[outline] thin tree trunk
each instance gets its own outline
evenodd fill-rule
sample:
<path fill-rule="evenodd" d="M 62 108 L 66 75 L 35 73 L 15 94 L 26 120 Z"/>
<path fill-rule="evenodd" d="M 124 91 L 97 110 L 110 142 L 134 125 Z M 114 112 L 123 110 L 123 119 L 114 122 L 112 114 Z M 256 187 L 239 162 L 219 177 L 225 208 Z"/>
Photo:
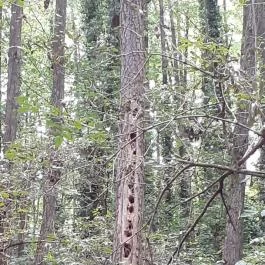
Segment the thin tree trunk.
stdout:
<path fill-rule="evenodd" d="M 223 258 L 227 265 L 235 265 L 235 263 L 241 259 L 243 251 L 243 225 L 242 220 L 240 217 L 244 207 L 245 183 L 243 182 L 244 176 L 239 174 L 231 176 L 228 202 L 229 212 L 231 219 L 227 217 L 226 230 L 226 234 L 223 251 Z M 245 80 L 244 90 L 243 93 L 252 93 L 255 86 L 256 67 L 255 54 L 255 36 L 253 24 L 253 17 L 252 8 L 249 0 L 244 7 L 243 18 L 243 34 L 241 54 L 241 70 Z M 248 130 L 240 127 L 236 125 L 233 135 L 233 144 L 232 157 L 235 164 L 245 153 L 248 147 Z M 249 102 L 241 100 L 238 104 L 238 108 L 236 112 L 236 117 L 238 122 L 251 127 L 251 118 L 248 111 L 249 109 Z"/>
<path fill-rule="evenodd" d="M 116 221 L 114 239 L 114 253 L 113 258 L 114 264 L 135 265 L 143 264 L 142 256 L 141 237 L 144 185 L 144 167 L 143 163 L 144 149 L 143 124 L 144 110 L 144 84 L 145 76 L 144 72 L 145 60 L 144 35 L 144 11 L 145 1 L 141 0 L 133 1 L 121 1 L 121 21 L 121 111 L 119 125 L 119 151 L 118 164 L 116 180 L 117 185 L 116 198 Z"/>
<path fill-rule="evenodd" d="M 227 48 L 229 44 L 228 33 L 228 29 L 229 31 L 228 27 L 227 14 L 227 5 L 226 0 L 223 0 L 223 13 L 224 11 L 223 18 L 224 27 L 225 39 L 225 44 Z"/>
<path fill-rule="evenodd" d="M 160 18 L 160 29 L 161 45 L 162 63 L 162 82 L 163 84 L 167 84 L 168 82 L 168 60 L 166 56 L 165 57 L 166 51 L 166 37 L 165 32 L 164 13 L 164 2 L 163 0 L 159 0 Z"/>
<path fill-rule="evenodd" d="M 179 79 L 180 81 L 179 74 L 179 69 L 177 58 L 178 60 L 177 47 L 178 43 L 177 42 L 176 32 L 174 18 L 174 7 L 172 1 L 173 0 L 169 0 L 170 19 L 171 30 L 172 46 L 173 52 L 173 56 L 174 60 L 173 63 L 174 69 L 173 67 L 174 77 L 174 83 L 178 85 L 179 85 Z"/>
<path fill-rule="evenodd" d="M 2 12 L 2 6 L 0 6 L 0 107 L 2 104 L 2 31 L 3 27 Z M 0 111 L 0 154 L 2 151 L 2 146 L 3 128 L 3 123 L 2 125 L 3 118 L 2 120 L 3 116 L 2 109 Z"/>
<path fill-rule="evenodd" d="M 8 72 L 7 95 L 6 103 L 5 122 L 5 130 L 3 139 L 4 151 L 6 151 L 11 143 L 16 139 L 18 122 L 18 114 L 17 112 L 18 106 L 15 98 L 19 96 L 21 82 L 20 78 L 21 72 L 21 37 L 22 21 L 23 11 L 21 6 L 15 1 L 11 7 L 10 37 L 9 45 L 8 60 Z M 5 206 L 0 208 L 0 265 L 7 264 L 7 258 L 5 254 L 5 246 L 4 242 L 6 242 L 9 240 L 4 233 L 8 226 L 8 219 L 10 207 L 6 201 Z M 3 190 L 8 191 L 8 184 L 4 185 Z"/>
<path fill-rule="evenodd" d="M 265 5 L 264 0 L 255 0 L 256 4 L 256 10 L 257 40 L 258 44 L 256 45 L 259 47 L 258 52 L 259 77 L 259 96 L 260 100 L 261 100 L 264 94 L 265 88 L 264 90 L 265 80 Z M 265 204 L 265 183 L 264 179 L 258 179 L 259 198 L 261 203 Z M 265 170 L 265 152 L 264 148 L 261 148 L 260 153 L 259 164 L 259 168 L 262 172 L 263 171 Z M 265 114 L 264 109 L 263 107 L 261 118 L 262 124 L 264 128 L 265 122 Z M 265 221 L 261 220 L 262 226 L 264 229 L 265 225 Z"/>
<path fill-rule="evenodd" d="M 47 246 L 47 238 L 54 233 L 54 226 L 56 214 L 56 202 L 57 194 L 56 183 L 60 180 L 62 163 L 58 157 L 58 151 L 52 147 L 50 159 L 51 167 L 44 177 L 43 204 L 43 214 L 40 234 L 35 257 L 34 265 L 45 265 L 45 256 L 48 251 Z M 55 16 L 54 37 L 52 43 L 52 52 L 53 56 L 52 60 L 53 68 L 53 86 L 51 98 L 52 105 L 61 111 L 62 109 L 62 100 L 64 97 L 64 81 L 65 77 L 64 62 L 64 50 L 66 19 L 66 14 L 67 0 L 56 0 Z M 62 121 L 62 119 L 59 115 L 52 117 L 52 121 L 59 126 Z M 51 135 L 53 137 L 57 137 L 59 132 L 56 132 L 56 127 L 50 129 Z"/>

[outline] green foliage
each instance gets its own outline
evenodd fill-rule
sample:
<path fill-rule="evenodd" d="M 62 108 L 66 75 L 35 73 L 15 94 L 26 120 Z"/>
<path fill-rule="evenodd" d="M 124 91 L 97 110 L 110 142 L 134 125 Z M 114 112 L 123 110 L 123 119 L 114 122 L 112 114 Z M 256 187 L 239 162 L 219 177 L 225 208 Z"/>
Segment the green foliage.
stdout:
<path fill-rule="evenodd" d="M 65 101 L 62 109 L 51 106 L 52 69 L 49 55 L 51 50 L 53 6 L 44 11 L 42 1 L 24 4 L 23 34 L 23 63 L 21 77 L 21 94 L 16 98 L 20 122 L 16 141 L 10 144 L 4 155 L 11 169 L 1 172 L 0 210 L 8 208 L 10 219 L 9 236 L 17 240 L 19 233 L 24 231 L 26 244 L 24 254 L 17 258 L 11 250 L 13 264 L 30 264 L 34 255 L 42 218 L 44 178 L 51 168 L 50 154 L 55 151 L 63 165 L 59 166 L 62 174 L 60 180 L 54 186 L 57 198 L 55 233 L 45 238 L 49 251 L 44 259 L 49 264 L 77 264 L 96 265 L 110 262 L 110 257 L 113 251 L 112 244 L 115 209 L 116 163 L 119 134 L 117 127 L 121 109 L 119 100 L 120 80 L 119 28 L 115 29 L 110 28 L 112 1 L 81 0 L 83 1 L 69 1 L 65 49 L 66 77 Z M 161 56 L 158 7 L 155 1 L 149 2 L 148 25 L 148 50 L 150 57 L 146 56 L 147 76 L 145 100 L 149 113 L 144 116 L 145 124 L 140 126 L 146 129 L 145 186 L 145 202 L 144 223 L 148 221 L 165 186 L 184 166 L 181 159 L 209 164 L 231 165 L 231 152 L 234 112 L 236 108 L 245 110 L 250 102 L 256 101 L 258 95 L 239 89 L 245 84 L 237 80 L 237 73 L 233 68 L 239 60 L 240 41 L 232 39 L 228 48 L 224 43 L 221 14 L 214 0 L 198 1 L 184 0 L 172 6 L 177 33 L 177 47 L 172 46 L 170 22 L 166 21 L 167 48 L 169 84 L 162 85 Z M 155 264 L 165 265 L 180 241 L 204 208 L 216 186 L 185 204 L 187 198 L 202 191 L 222 175 L 223 170 L 210 168 L 192 167 L 174 181 L 161 200 L 151 228 L 150 238 L 151 250 Z M 221 200 L 217 198 L 186 241 L 181 251 L 179 260 L 180 264 L 211 265 L 222 258 L 221 253 L 225 230 L 226 212 Z M 244 237 L 245 256 L 243 260 L 248 264 L 260 265 L 264 263 L 264 234 L 265 224 L 260 212 L 265 209 L 257 196 L 262 188 L 254 185 L 249 188 L 246 196 L 247 202 L 241 217 L 245 224 Z M 222 118 L 217 111 L 216 81 L 221 81 L 227 106 L 225 119 L 230 120 L 224 131 L 223 122 L 207 117 L 214 116 Z M 241 13 L 236 2 L 227 13 L 229 24 L 227 28 L 228 36 L 240 33 L 238 29 Z M 4 5 L 2 50 L 8 50 L 8 17 L 6 10 L 10 5 Z M 7 63 L 2 61 L 2 88 L 6 82 Z M 196 132 L 201 131 L 197 139 L 191 139 L 186 128 L 193 128 Z M 20 217 L 27 214 L 27 227 L 19 228 Z M 220 80 L 215 75 L 213 64 L 217 64 Z M 2 97 L 1 111 L 4 115 L 4 105 Z M 204 95 L 208 97 L 207 105 L 203 100 Z M 176 82 L 174 75 L 178 75 L 180 81 Z M 209 14 L 204 13 L 206 3 Z M 145 240 L 146 227 L 142 230 Z M 182 190 L 183 181 L 187 186 Z M 166 14 L 170 11 L 166 4 Z M 1 8 L 5 1 L 0 1 Z M 187 15 L 189 26 L 185 21 Z M 1 167 L 5 168 L 6 160 Z M 177 67 L 173 58 L 177 59 Z"/>

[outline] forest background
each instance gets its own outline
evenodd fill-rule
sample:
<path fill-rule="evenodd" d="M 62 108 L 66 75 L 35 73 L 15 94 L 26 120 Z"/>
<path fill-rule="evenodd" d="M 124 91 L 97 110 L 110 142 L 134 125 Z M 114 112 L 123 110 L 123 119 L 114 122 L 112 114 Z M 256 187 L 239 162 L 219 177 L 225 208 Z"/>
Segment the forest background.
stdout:
<path fill-rule="evenodd" d="M 0 153 L 0 265 L 15 264 L 77 264 L 96 265 L 100 264 L 149 265 L 171 264 L 196 265 L 224 264 L 228 265 L 265 264 L 265 170 L 264 88 L 265 42 L 265 0 L 196 0 L 150 0 L 75 0 L 25 0 L 4 1 L 0 3 L 0 116 Z"/>

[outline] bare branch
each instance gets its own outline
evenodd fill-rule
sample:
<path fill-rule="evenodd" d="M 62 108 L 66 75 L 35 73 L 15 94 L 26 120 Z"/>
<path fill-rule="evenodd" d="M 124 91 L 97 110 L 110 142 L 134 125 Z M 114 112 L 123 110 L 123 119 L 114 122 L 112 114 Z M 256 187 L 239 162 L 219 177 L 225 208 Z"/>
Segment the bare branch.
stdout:
<path fill-rule="evenodd" d="M 182 246 L 186 240 L 189 236 L 190 234 L 194 229 L 200 220 L 204 215 L 211 204 L 212 202 L 220 192 L 220 186 L 214 193 L 205 205 L 203 210 L 191 226 L 187 231 L 184 236 L 181 240 L 178 247 L 176 249 L 170 258 L 167 264 L 168 265 L 170 265 L 173 260 L 174 256 L 176 255 L 178 256 L 180 252 Z"/>

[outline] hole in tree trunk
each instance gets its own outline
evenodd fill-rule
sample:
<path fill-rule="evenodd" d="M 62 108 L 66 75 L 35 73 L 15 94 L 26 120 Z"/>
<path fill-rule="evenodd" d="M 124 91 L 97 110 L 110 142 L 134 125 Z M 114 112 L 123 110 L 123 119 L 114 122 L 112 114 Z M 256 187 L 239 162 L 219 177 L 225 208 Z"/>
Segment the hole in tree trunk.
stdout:
<path fill-rule="evenodd" d="M 135 208 L 131 205 L 127 207 L 128 211 L 131 213 L 133 213 L 134 209 Z"/>
<path fill-rule="evenodd" d="M 129 257 L 131 250 L 131 245 L 128 243 L 124 243 L 124 256 L 125 258 Z"/>
<path fill-rule="evenodd" d="M 132 140 L 136 138 L 136 132 L 134 132 L 130 134 L 130 139 Z"/>
<path fill-rule="evenodd" d="M 136 116 L 138 112 L 138 108 L 135 108 L 133 111 L 133 117 L 135 117 Z"/>
<path fill-rule="evenodd" d="M 129 201 L 130 203 L 134 203 L 134 196 L 133 195 L 129 195 Z"/>
<path fill-rule="evenodd" d="M 125 232 L 124 232 L 126 237 L 131 237 L 132 236 L 132 232 L 129 230 L 125 230 Z"/>
<path fill-rule="evenodd" d="M 133 228 L 132 221 L 131 220 L 128 221 L 129 223 L 128 227 L 131 231 Z"/>

